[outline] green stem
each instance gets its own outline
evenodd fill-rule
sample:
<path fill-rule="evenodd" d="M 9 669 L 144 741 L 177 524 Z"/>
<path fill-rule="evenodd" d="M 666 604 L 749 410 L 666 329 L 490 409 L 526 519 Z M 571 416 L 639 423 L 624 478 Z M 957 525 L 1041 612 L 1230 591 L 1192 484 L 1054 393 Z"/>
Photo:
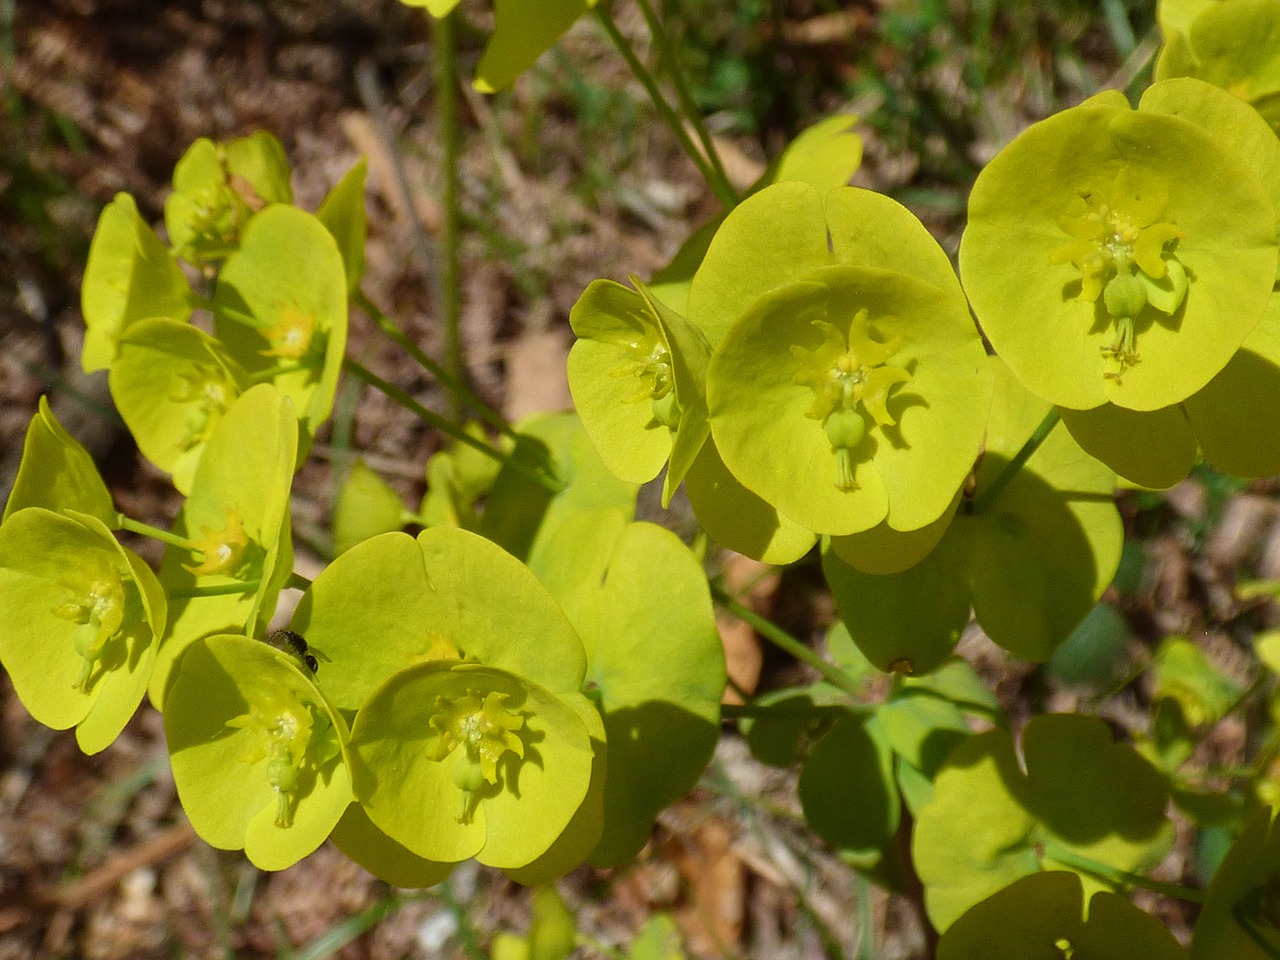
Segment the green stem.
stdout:
<path fill-rule="evenodd" d="M 460 321 L 461 292 L 459 182 L 460 132 L 458 112 L 457 73 L 455 58 L 455 17 L 452 12 L 434 21 L 435 59 L 435 103 L 442 154 L 443 181 L 441 189 L 442 233 L 440 240 L 442 263 L 439 287 L 439 308 L 444 330 L 444 366 L 452 382 L 461 383 L 465 376 L 461 350 Z M 450 397 L 450 419 L 460 423 L 462 409 L 459 396 L 455 394 Z"/>
<path fill-rule="evenodd" d="M 831 684 L 857 697 L 862 695 L 861 687 L 837 667 L 824 659 L 799 640 L 742 604 L 718 587 L 711 585 L 713 599 L 736 617 L 751 625 L 760 635 L 799 661 L 808 665 L 817 671 Z"/>
<path fill-rule="evenodd" d="M 1060 420 L 1060 416 L 1057 407 L 1052 407 L 1030 437 L 1010 462 L 1004 467 L 991 484 L 970 502 L 967 512 L 974 514 L 980 514 L 986 512 L 998 498 L 1008 484 L 1040 446 Z"/>
<path fill-rule="evenodd" d="M 269 382 L 276 377 L 296 372 L 313 369 L 314 365 L 295 361 L 289 363 L 279 364 L 275 366 L 256 371 L 251 374 L 251 379 L 260 383 Z"/>
<path fill-rule="evenodd" d="M 736 194 L 726 180 L 717 176 L 708 159 L 692 141 L 679 118 L 662 96 L 654 76 L 637 57 L 629 42 L 621 33 L 608 10 L 606 0 L 601 0 L 594 8 L 598 20 L 635 77 L 645 89 L 655 107 L 683 150 L 695 165 L 706 182 L 726 209 L 730 209 L 737 204 Z"/>
<path fill-rule="evenodd" d="M 379 329 L 405 351 L 443 386 L 469 407 L 487 424 L 505 435 L 514 439 L 516 434 L 513 428 L 497 413 L 490 408 L 466 386 L 465 379 L 456 379 L 442 366 L 427 355 L 381 310 L 359 289 L 353 296 L 354 303 L 378 325 Z"/>
<path fill-rule="evenodd" d="M 733 207 L 738 201 L 737 192 L 729 181 L 721 159 L 704 121 L 702 112 L 691 92 L 687 79 L 681 66 L 676 50 L 649 0 L 637 0 L 638 4 L 659 54 L 660 61 L 675 90 L 681 109 L 697 135 L 705 155 L 711 163 L 716 181 L 724 192 L 716 191 L 719 197 L 730 196 L 734 199 L 726 206 Z"/>
<path fill-rule="evenodd" d="M 169 597 L 188 599 L 193 598 L 252 594 L 257 592 L 261 585 L 261 580 L 255 580 L 227 584 L 199 586 L 183 589 L 172 589 L 167 592 Z"/>
<path fill-rule="evenodd" d="M 125 530 L 160 541 L 166 544 L 190 551 L 197 562 L 203 562 L 204 558 L 203 552 L 199 545 L 190 539 L 174 534 L 170 532 L 132 519 L 122 514 L 117 514 L 115 529 Z"/>
<path fill-rule="evenodd" d="M 1115 886 L 1136 887 L 1192 903 L 1202 904 L 1205 900 L 1205 891 L 1170 883 L 1154 880 L 1145 876 L 1120 869 L 1066 849 L 1052 843 L 1046 843 L 1044 852 L 1046 857 L 1073 869 Z"/>
<path fill-rule="evenodd" d="M 284 589 L 296 589 L 304 591 L 311 587 L 312 581 L 308 578 L 295 572 L 291 572 L 289 577 L 284 585 Z"/>
<path fill-rule="evenodd" d="M 559 481 L 533 469 L 495 449 L 485 442 L 473 436 L 449 420 L 425 407 L 402 390 L 381 378 L 350 357 L 345 357 L 343 361 L 344 370 L 383 393 L 428 424 L 438 429 L 460 443 L 470 447 L 502 465 L 507 466 L 554 494 L 562 492 L 564 488 Z"/>

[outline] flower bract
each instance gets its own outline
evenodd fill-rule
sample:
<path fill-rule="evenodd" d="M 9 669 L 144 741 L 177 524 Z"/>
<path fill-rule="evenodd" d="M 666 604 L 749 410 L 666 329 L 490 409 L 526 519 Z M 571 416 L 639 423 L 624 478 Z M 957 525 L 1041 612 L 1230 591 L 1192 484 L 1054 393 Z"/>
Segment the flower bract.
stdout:
<path fill-rule="evenodd" d="M 969 220 L 960 249 L 961 276 L 981 325 L 995 349 L 1030 391 L 1062 407 L 1087 410 L 1108 401 L 1135 410 L 1152 410 L 1183 400 L 1218 374 L 1262 317 L 1277 271 L 1276 217 L 1271 189 L 1240 153 L 1197 123 L 1148 103 L 1133 111 L 1121 95 L 1108 92 L 1031 126 L 996 156 L 980 175 L 970 196 Z M 1201 83 L 1205 97 L 1218 96 L 1232 109 L 1230 96 Z M 1161 96 L 1158 84 L 1147 95 Z"/>
<path fill-rule="evenodd" d="M 37 506 L 12 513 L 0 526 L 0 604 L 7 627 L 0 634 L 0 662 L 13 681 L 18 697 L 39 722 L 59 730 L 75 726 L 77 740 L 84 752 L 95 753 L 110 745 L 134 713 L 148 685 L 158 641 L 166 626 L 166 601 L 155 575 L 138 556 L 120 546 L 102 522 L 85 514 L 59 514 Z"/>

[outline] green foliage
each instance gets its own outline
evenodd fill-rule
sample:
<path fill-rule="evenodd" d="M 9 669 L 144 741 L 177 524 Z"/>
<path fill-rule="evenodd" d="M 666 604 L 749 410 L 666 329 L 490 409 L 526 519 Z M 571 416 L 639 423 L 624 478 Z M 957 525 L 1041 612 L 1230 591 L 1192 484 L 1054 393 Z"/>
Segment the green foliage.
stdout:
<path fill-rule="evenodd" d="M 1158 772 L 1130 748 L 1114 743 L 1105 725 L 1095 718 L 1067 715 L 1041 715 L 1028 722 L 1021 741 L 1026 772 L 1019 766 L 1011 736 L 1001 730 L 977 734 L 957 746 L 936 778 L 934 800 L 920 812 L 913 841 L 913 856 L 925 887 L 925 901 L 933 924 L 943 931 L 974 905 L 1018 879 L 1044 869 L 1073 869 L 1077 862 L 1073 855 L 1127 872 L 1145 869 L 1160 861 L 1173 841 L 1172 825 L 1165 819 L 1168 790 Z M 1087 893 L 1108 887 L 1089 873 L 1081 874 Z"/>
<path fill-rule="evenodd" d="M 966 912 L 945 934 L 938 946 L 938 960 L 1004 960 L 1015 957 L 1086 957 L 1101 960 L 1121 960 L 1138 955 L 1156 960 L 1176 960 L 1186 955 L 1162 923 L 1121 896 L 1105 893 L 1090 896 L 1087 890 L 1082 892 L 1080 878 L 1069 873 L 1051 871 L 1024 877 Z"/>
<path fill-rule="evenodd" d="M 1276 699 L 1270 674 L 1244 688 L 1187 638 L 1165 638 L 1147 668 L 1151 728 L 1125 745 L 1091 715 L 1037 715 L 1015 725 L 986 680 L 954 650 L 973 622 L 1012 658 L 1051 665 L 1043 674 L 1098 699 L 1121 682 L 1129 631 L 1114 607 L 1101 603 L 1125 548 L 1115 480 L 1166 488 L 1196 470 L 1227 491 L 1245 477 L 1280 471 L 1280 328 L 1280 143 L 1275 133 L 1274 2 L 1189 0 L 1163 4 L 1161 76 L 1135 107 L 1113 90 L 1035 123 L 995 156 L 975 182 L 957 272 L 929 229 L 894 199 L 848 185 L 863 152 L 849 115 L 824 119 L 796 138 L 739 201 L 713 157 L 695 156 L 725 207 L 650 280 L 593 281 L 572 309 L 568 377 L 578 413 L 541 414 L 508 426 L 459 384 L 442 380 L 480 419 L 451 425 L 345 356 L 351 303 L 407 345 L 361 290 L 366 233 L 363 160 L 344 175 L 314 215 L 293 205 L 288 160 L 274 136 L 196 142 L 179 162 L 164 210 L 169 250 L 123 193 L 102 212 L 83 285 L 86 370 L 106 370 L 113 398 L 142 455 L 171 477 L 182 504 L 171 531 L 149 528 L 120 514 L 89 455 L 40 403 L 0 526 L 0 661 L 30 714 L 96 753 L 112 742 L 147 694 L 164 719 L 177 793 L 197 834 L 269 871 L 289 867 L 330 839 L 351 858 L 395 886 L 432 886 L 469 858 L 541 886 L 581 865 L 622 866 L 642 851 L 662 810 L 696 787 L 720 738 L 726 670 L 708 579 L 712 540 L 770 564 L 794 563 L 815 547 L 837 614 L 823 657 L 720 594 L 718 600 L 821 675 L 726 708 L 761 761 L 796 770 L 803 819 L 851 867 L 894 891 L 920 890 L 944 957 L 1181 955 L 1167 930 L 1117 894 L 1134 885 L 1179 892 L 1142 876 L 1172 845 L 1171 799 L 1197 832 L 1205 877 L 1217 867 L 1191 950 L 1194 957 L 1275 956 L 1275 701 L 1249 762 L 1221 791 L 1191 763 L 1203 736 L 1257 691 Z M 333 508 L 336 557 L 309 583 L 294 574 L 290 506 L 295 474 L 330 415 L 343 365 L 455 439 L 426 465 L 427 491 L 416 511 L 356 456 Z M 593 4 L 496 0 L 495 28 L 475 80 L 482 91 L 509 84 Z M 541 887 L 529 937 L 495 940 L 498 960 L 563 960 L 576 946 L 575 922 L 553 887 Z M 919 60 L 944 22 L 944 4 L 884 12 L 878 38 Z M 691 540 L 637 517 L 640 486 L 662 477 L 662 507 L 684 486 L 700 529 Z M 669 918 L 656 918 L 631 948 L 632 960 L 680 958 Z M 659 22 L 650 22 L 656 53 L 686 112 L 693 100 Z M 125 529 L 166 543 L 158 575 L 114 536 Z M 285 585 L 307 586 L 288 631 L 267 632 Z M 1258 666 L 1280 665 L 1275 636 L 1256 636 Z M 966 22 L 971 40 L 992 35 L 993 7 Z M 687 134 L 666 102 L 676 136 L 712 143 L 698 115 Z M 997 69 L 994 53 L 964 81 L 977 90 Z M 420 0 L 433 16 L 450 15 L 453 0 Z"/>
<path fill-rule="evenodd" d="M 120 338 L 131 324 L 139 320 L 160 317 L 186 320 L 191 311 L 189 287 L 177 263 L 152 230 L 142 219 L 132 197 L 127 194 L 119 194 L 102 212 L 91 244 L 82 287 L 81 305 L 87 327 L 81 361 L 86 373 L 109 368 L 115 359 Z"/>

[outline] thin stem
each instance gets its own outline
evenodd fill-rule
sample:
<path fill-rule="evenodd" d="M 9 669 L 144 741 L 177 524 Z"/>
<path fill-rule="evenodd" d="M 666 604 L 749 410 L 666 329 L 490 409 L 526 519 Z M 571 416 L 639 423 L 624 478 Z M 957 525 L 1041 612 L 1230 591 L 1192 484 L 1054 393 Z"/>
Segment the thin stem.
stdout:
<path fill-rule="evenodd" d="M 645 89 L 656 109 L 685 152 L 726 209 L 732 208 L 737 202 L 736 194 L 726 180 L 717 176 L 708 159 L 691 140 L 680 119 L 664 99 L 652 74 L 637 57 L 630 44 L 618 28 L 607 8 L 607 3 L 603 0 L 594 7 L 596 16 L 615 47 L 626 62 L 633 74 Z"/>
<path fill-rule="evenodd" d="M 314 365 L 295 361 L 278 365 L 253 372 L 250 376 L 252 380 L 262 383 L 268 382 L 279 376 L 301 371 L 314 369 Z"/>
<path fill-rule="evenodd" d="M 734 199 L 730 206 L 737 204 L 737 192 L 729 182 L 724 166 L 702 116 L 702 112 L 691 92 L 675 48 L 657 16 L 649 0 L 636 0 L 645 20 L 665 71 L 674 86 L 681 109 L 697 135 L 702 146 L 705 156 L 709 159 L 718 182 L 723 185 L 726 195 L 732 195 Z"/>
<path fill-rule="evenodd" d="M 444 365 L 453 383 L 461 383 L 465 375 L 462 358 L 460 331 L 461 280 L 460 251 L 459 171 L 460 139 L 455 51 L 455 18 L 452 12 L 434 21 L 435 102 L 442 152 L 443 183 L 441 189 L 442 229 L 440 244 L 443 261 L 439 287 L 439 308 L 444 330 Z M 450 419 L 460 422 L 462 409 L 459 396 L 450 397 Z"/>
<path fill-rule="evenodd" d="M 198 562 L 204 562 L 204 553 L 198 544 L 189 539 L 133 519 L 122 514 L 117 514 L 115 528 L 128 531 L 157 540 L 166 544 L 190 551 Z"/>
<path fill-rule="evenodd" d="M 1045 847 L 1046 857 L 1071 868 L 1113 885 L 1135 887 L 1193 903 L 1202 904 L 1205 900 L 1205 891 L 1152 879 L 1142 875 L 1123 870 L 1071 851 L 1049 842 Z"/>
<path fill-rule="evenodd" d="M 751 625 L 760 635 L 801 662 L 810 666 L 821 674 L 828 682 L 855 696 L 860 696 L 862 692 L 858 684 L 837 667 L 824 659 L 799 640 L 742 604 L 718 587 L 711 585 L 713 599 L 736 617 Z"/>
<path fill-rule="evenodd" d="M 187 599 L 194 598 L 233 595 L 244 595 L 256 593 L 261 585 L 261 580 L 254 580 L 227 584 L 198 586 L 185 589 L 172 589 L 167 592 L 170 597 Z"/>
<path fill-rule="evenodd" d="M 1040 446 L 1060 420 L 1057 407 L 1052 407 L 1027 441 L 1014 457 L 1002 470 L 987 488 L 975 497 L 969 506 L 968 513 L 981 514 L 990 508 L 1008 484 Z"/>
<path fill-rule="evenodd" d="M 308 578 L 295 572 L 291 572 L 289 577 L 284 585 L 284 589 L 296 589 L 304 591 L 311 587 L 312 581 Z"/>
<path fill-rule="evenodd" d="M 458 442 L 471 447 L 484 455 L 517 472 L 554 494 L 562 492 L 564 488 L 557 480 L 531 468 L 478 439 L 447 419 L 425 407 L 402 390 L 381 378 L 350 357 L 343 359 L 344 370 L 383 393 L 430 425 L 435 427 Z"/>
<path fill-rule="evenodd" d="M 379 329 L 405 351 L 443 386 L 469 407 L 487 424 L 512 439 L 516 436 L 514 429 L 497 413 L 490 408 L 466 386 L 465 379 L 454 379 L 448 370 L 425 354 L 388 316 L 361 291 L 357 290 L 353 296 L 354 303 L 378 325 Z"/>

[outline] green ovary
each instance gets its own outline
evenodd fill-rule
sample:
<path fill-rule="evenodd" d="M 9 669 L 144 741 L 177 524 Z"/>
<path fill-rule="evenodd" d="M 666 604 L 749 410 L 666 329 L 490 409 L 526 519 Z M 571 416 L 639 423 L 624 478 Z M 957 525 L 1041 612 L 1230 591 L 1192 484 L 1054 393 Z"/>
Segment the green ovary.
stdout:
<path fill-rule="evenodd" d="M 671 353 L 659 331 L 648 317 L 629 316 L 629 329 L 625 332 L 614 332 L 606 338 L 608 342 L 620 348 L 623 360 L 612 372 L 612 377 L 619 379 L 633 378 L 639 381 L 637 391 L 624 399 L 626 403 L 652 402 L 655 420 L 673 429 L 679 424 L 679 407 L 675 394 Z"/>
<path fill-rule="evenodd" d="M 825 321 L 813 321 L 823 336 L 823 343 L 814 350 L 792 345 L 791 354 L 805 367 L 792 380 L 797 384 L 807 386 L 813 391 L 814 401 L 805 416 L 821 421 L 836 460 L 836 487 L 842 491 L 856 490 L 854 449 L 861 443 L 867 429 L 867 415 L 879 427 L 891 426 L 896 422 L 886 406 L 893 386 L 911 380 L 905 368 L 888 365 L 887 361 L 901 348 L 900 338 L 882 342 L 873 337 L 868 311 L 864 309 L 855 314 L 847 337 L 834 325 Z"/>
<path fill-rule="evenodd" d="M 507 709 L 505 703 L 509 694 L 493 691 L 484 694 L 469 688 L 464 695 L 454 698 L 441 695 L 436 698 L 436 713 L 429 722 L 439 736 L 433 741 L 428 753 L 430 759 L 440 761 L 455 754 L 451 775 L 454 783 L 463 793 L 463 804 L 457 822 L 471 822 L 479 791 L 486 785 L 496 785 L 498 778 L 498 763 L 508 752 L 519 758 L 524 758 L 524 745 L 517 733 L 524 727 L 525 717 Z"/>
<path fill-rule="evenodd" d="M 104 565 L 86 582 L 62 584 L 70 593 L 72 597 L 51 610 L 55 617 L 73 622 L 78 626 L 72 636 L 74 648 L 84 661 L 81 673 L 72 688 L 87 693 L 93 684 L 95 666 L 103 656 L 108 642 L 120 632 L 125 618 L 126 601 L 124 585 L 119 575 Z"/>
<path fill-rule="evenodd" d="M 1134 319 L 1147 305 L 1170 315 L 1182 305 L 1188 286 L 1186 272 L 1170 248 L 1185 235 L 1175 223 L 1162 218 L 1168 202 L 1168 184 L 1163 177 L 1125 165 L 1106 188 L 1081 190 L 1077 209 L 1058 218 L 1058 226 L 1073 239 L 1050 254 L 1052 264 L 1071 263 L 1079 270 L 1081 287 L 1077 298 L 1094 303 L 1100 297 L 1116 328 L 1114 340 L 1101 353 L 1116 365 L 1103 375 L 1119 382 L 1124 372 L 1141 359 L 1135 347 Z"/>
<path fill-rule="evenodd" d="M 251 735 L 245 758 L 247 763 L 256 765 L 265 761 L 266 777 L 276 796 L 275 826 L 286 829 L 292 825 L 299 797 L 303 775 L 309 763 L 317 767 L 336 753 L 337 747 L 326 735 L 330 729 L 326 719 L 315 715 L 311 706 L 301 701 L 294 692 L 283 688 L 259 688 L 248 693 L 249 711 L 226 722 L 228 728 L 244 730 Z"/>
<path fill-rule="evenodd" d="M 192 370 L 182 375 L 183 386 L 169 396 L 170 401 L 188 406 L 185 420 L 186 434 L 179 442 L 179 447 L 185 452 L 205 442 L 220 418 L 238 395 L 238 390 L 228 379 L 215 373 L 207 368 L 196 365 Z"/>

